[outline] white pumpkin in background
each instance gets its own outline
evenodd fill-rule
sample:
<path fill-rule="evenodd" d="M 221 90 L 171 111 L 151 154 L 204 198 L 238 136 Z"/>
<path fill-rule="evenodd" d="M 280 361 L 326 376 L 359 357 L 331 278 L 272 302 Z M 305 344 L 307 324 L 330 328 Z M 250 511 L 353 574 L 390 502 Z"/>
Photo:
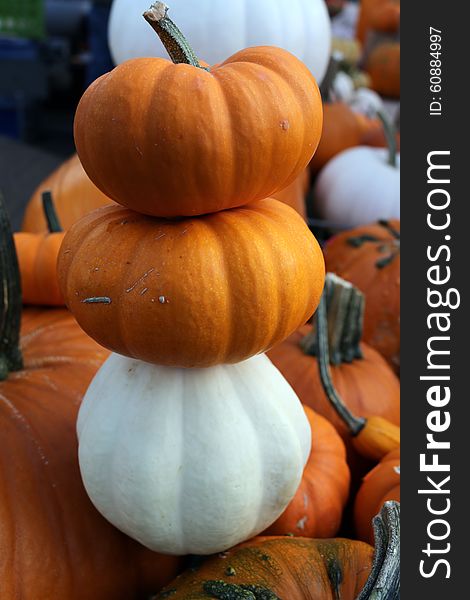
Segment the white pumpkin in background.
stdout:
<path fill-rule="evenodd" d="M 93 379 L 82 404 L 77 424 L 81 475 L 89 496 L 99 511 L 114 525 L 149 548 L 167 554 L 209 554 L 222 551 L 261 532 L 281 514 L 296 492 L 311 448 L 311 431 L 301 403 L 288 383 L 265 355 L 259 355 L 237 364 L 216 366 L 204 369 L 180 369 L 154 365 L 112 354 Z"/>
<path fill-rule="evenodd" d="M 291 52 L 304 62 L 320 84 L 326 71 L 329 59 L 331 40 L 331 25 L 324 0 L 291 0 L 287 3 L 283 0 L 198 0 L 171 0 L 169 15 L 183 33 L 198 57 L 210 64 L 221 62 L 243 48 L 264 45 L 279 46 Z M 166 51 L 153 30 L 145 21 L 142 15 L 149 7 L 153 0 L 113 0 L 109 22 L 108 39 L 113 61 L 117 64 L 131 58 L 155 56 L 169 58 Z"/>
<path fill-rule="evenodd" d="M 340 227 L 353 227 L 382 219 L 400 219 L 400 156 L 395 154 L 395 165 L 391 164 L 389 149 L 358 146 L 341 152 L 328 162 L 317 177 L 314 190 L 315 210 L 320 217 Z"/>
<path fill-rule="evenodd" d="M 353 99 L 355 94 L 354 83 L 352 79 L 348 74 L 343 71 L 338 71 L 333 81 L 331 91 L 334 97 L 334 101 L 338 101 L 346 103 L 350 103 Z"/>
<path fill-rule="evenodd" d="M 363 114 L 368 117 L 372 118 L 376 116 L 378 112 L 384 110 L 384 104 L 382 98 L 374 91 L 368 88 L 360 87 L 353 93 L 348 103 L 355 112 Z"/>

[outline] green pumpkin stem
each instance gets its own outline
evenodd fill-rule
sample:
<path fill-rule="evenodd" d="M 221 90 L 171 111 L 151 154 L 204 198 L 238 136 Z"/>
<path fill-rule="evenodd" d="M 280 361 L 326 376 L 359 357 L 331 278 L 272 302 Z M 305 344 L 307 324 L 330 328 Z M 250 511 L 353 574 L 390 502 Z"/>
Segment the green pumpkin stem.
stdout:
<path fill-rule="evenodd" d="M 333 274 L 329 273 L 326 278 L 324 290 L 316 314 L 315 334 L 316 338 L 316 353 L 321 382 L 326 395 L 332 406 L 348 428 L 351 434 L 355 436 L 362 430 L 366 423 L 365 419 L 354 416 L 345 405 L 334 386 L 332 379 L 330 367 L 330 340 L 332 340 L 331 349 L 338 355 L 337 359 L 341 357 L 352 360 L 357 357 L 359 351 L 359 344 L 362 334 L 362 318 L 364 307 L 364 299 L 362 294 L 350 284 Z M 330 326 L 330 318 L 334 314 L 333 327 Z"/>
<path fill-rule="evenodd" d="M 398 600 L 400 596 L 400 504 L 394 501 L 388 501 L 383 506 L 380 513 L 373 520 L 373 524 L 375 543 L 375 550 L 373 564 L 369 577 L 357 600 Z"/>
<path fill-rule="evenodd" d="M 381 122 L 383 127 L 384 132 L 389 154 L 388 159 L 388 164 L 396 169 L 397 165 L 397 151 L 396 132 L 394 127 L 389 117 L 385 113 L 383 110 L 377 111 L 377 116 Z"/>
<path fill-rule="evenodd" d="M 22 304 L 20 275 L 15 246 L 3 197 L 0 193 L 0 274 L 2 281 L 0 288 L 0 381 L 5 380 L 10 372 L 21 370 L 23 366 L 23 362 L 19 344 Z"/>
<path fill-rule="evenodd" d="M 323 295 L 326 304 L 327 336 L 330 364 L 337 365 L 363 358 L 360 343 L 363 327 L 363 319 L 365 300 L 363 294 L 351 284 L 332 273 L 327 273 Z M 306 354 L 319 357 L 317 333 L 317 320 L 313 324 L 313 330 L 300 341 L 300 346 Z"/>
<path fill-rule="evenodd" d="M 63 231 L 57 214 L 54 206 L 52 194 L 50 191 L 44 191 L 41 196 L 42 200 L 43 210 L 46 220 L 48 228 L 49 233 L 57 233 Z"/>
<path fill-rule="evenodd" d="M 208 71 L 209 69 L 202 67 L 195 53 L 182 33 L 173 21 L 167 16 L 168 8 L 163 2 L 156 2 L 142 15 L 158 35 L 174 64 L 188 64 Z"/>

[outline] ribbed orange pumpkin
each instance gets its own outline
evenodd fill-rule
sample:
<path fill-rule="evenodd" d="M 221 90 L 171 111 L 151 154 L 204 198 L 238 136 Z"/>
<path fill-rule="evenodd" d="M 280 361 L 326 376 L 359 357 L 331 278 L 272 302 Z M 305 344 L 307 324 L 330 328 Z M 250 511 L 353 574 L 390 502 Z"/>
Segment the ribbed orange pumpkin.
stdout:
<path fill-rule="evenodd" d="M 310 177 L 309 170 L 305 169 L 288 187 L 273 194 L 272 197 L 292 207 L 305 219 L 307 215 L 306 204 L 306 198 L 310 182 Z"/>
<path fill-rule="evenodd" d="M 308 164 L 319 142 L 322 125 L 322 110 L 320 94 L 316 82 L 307 67 L 287 51 L 272 47 L 260 47 L 243 50 L 208 70 L 201 65 L 180 33 L 166 15 L 166 6 L 158 2 L 146 16 L 163 39 L 175 64 L 159 58 L 143 58 L 126 61 L 95 81 L 84 94 L 77 108 L 74 129 L 75 142 L 80 159 L 91 180 L 109 197 L 125 206 L 146 214 L 167 217 L 198 215 L 243 205 L 267 197 L 290 184 Z"/>
<path fill-rule="evenodd" d="M 321 249 L 302 218 L 292 209 L 279 201 L 268 199 L 243 207 L 200 217 L 177 220 L 156 219 L 115 206 L 99 209 L 85 217 L 71 228 L 64 239 L 58 261 L 59 282 L 67 304 L 85 331 L 103 345 L 121 354 L 164 365 L 191 367 L 236 362 L 263 351 L 286 337 L 311 316 L 317 306 L 324 283 L 324 263 Z"/>
<path fill-rule="evenodd" d="M 362 540 L 373 544 L 373 533 L 371 525 L 371 518 L 378 512 L 385 501 L 390 500 L 400 501 L 400 448 L 388 453 L 377 466 L 363 478 L 363 482 L 356 496 L 354 507 L 354 519 L 357 536 Z"/>
<path fill-rule="evenodd" d="M 111 526 L 96 510 L 86 494 L 79 472 L 75 426 L 78 407 L 88 384 L 107 355 L 106 351 L 83 333 L 69 312 L 63 309 L 27 309 L 21 314 L 18 273 L 14 256 L 14 248 L 0 197 L 0 274 L 2 281 L 0 292 L 0 485 L 0 595 L 3 600 L 63 599 L 72 600 L 134 600 L 147 598 L 149 593 L 157 591 L 177 574 L 181 561 L 150 552 Z"/>
<path fill-rule="evenodd" d="M 329 240 L 324 250 L 325 259 L 328 270 L 351 282 L 363 292 L 366 299 L 364 319 L 364 340 L 382 354 L 398 373 L 400 361 L 400 221 L 393 221 L 374 223 L 340 233 Z"/>
<path fill-rule="evenodd" d="M 312 449 L 304 471 L 301 483 L 293 499 L 285 511 L 277 521 L 265 531 L 264 535 L 276 535 L 291 534 L 306 537 L 324 538 L 333 537 L 338 532 L 342 517 L 343 510 L 348 498 L 350 478 L 349 469 L 346 462 L 346 453 L 344 444 L 333 426 L 324 418 L 305 406 L 305 410 L 312 430 Z"/>

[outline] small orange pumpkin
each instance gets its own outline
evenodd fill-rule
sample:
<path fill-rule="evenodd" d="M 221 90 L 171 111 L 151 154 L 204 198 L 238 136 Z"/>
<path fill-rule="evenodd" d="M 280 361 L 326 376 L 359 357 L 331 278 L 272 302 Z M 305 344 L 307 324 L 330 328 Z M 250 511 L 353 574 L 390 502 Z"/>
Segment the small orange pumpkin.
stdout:
<path fill-rule="evenodd" d="M 202 217 L 173 220 L 152 218 L 117 206 L 103 207 L 86 216 L 69 230 L 63 242 L 58 261 L 59 283 L 67 304 L 85 331 L 104 346 L 124 355 L 163 365 L 191 367 L 238 362 L 265 350 L 286 337 L 311 316 L 317 306 L 324 283 L 324 263 L 321 249 L 302 218 L 292 209 L 279 201 L 266 199 L 241 208 L 218 212 Z"/>
<path fill-rule="evenodd" d="M 267 197 L 290 184 L 308 164 L 319 142 L 322 125 L 321 97 L 315 80 L 305 65 L 289 52 L 275 47 L 257 47 L 243 50 L 210 69 L 202 66 L 177 28 L 167 15 L 167 7 L 158 1 L 144 16 L 161 37 L 174 63 L 158 58 L 140 58 L 126 61 L 95 81 L 82 96 L 75 115 L 74 134 L 78 155 L 91 180 L 109 197 L 123 205 L 143 213 L 162 217 L 193 216 L 239 206 Z"/>
<path fill-rule="evenodd" d="M 304 471 L 301 483 L 294 497 L 282 515 L 265 531 L 264 535 L 280 535 L 291 534 L 306 537 L 324 538 L 333 537 L 338 532 L 341 521 L 343 510 L 348 498 L 350 479 L 350 473 L 347 465 L 345 446 L 335 428 L 324 418 L 308 407 L 304 406 L 312 431 L 312 449 Z"/>
<path fill-rule="evenodd" d="M 354 521 L 357 535 L 360 539 L 369 543 L 373 543 L 373 533 L 371 525 L 371 519 L 380 509 L 384 502 L 391 500 L 400 501 L 400 448 L 398 447 L 383 457 L 380 463 L 364 477 L 362 484 L 356 496 L 354 507 Z"/>
<path fill-rule="evenodd" d="M 24 304 L 52 306 L 63 306 L 65 303 L 58 283 L 56 267 L 59 250 L 65 234 L 61 230 L 60 224 L 55 213 L 50 192 L 43 192 L 42 197 L 43 209 L 49 230 L 48 234 L 19 232 L 14 234 L 14 239 L 21 277 L 22 300 Z"/>
<path fill-rule="evenodd" d="M 356 114 L 345 102 L 336 102 L 332 103 L 325 103 L 323 108 L 324 114 L 322 135 L 317 149 L 310 163 L 310 168 L 314 173 L 319 172 L 322 168 L 329 160 L 342 151 L 360 144 L 362 139 L 363 131 L 363 122 L 357 118 Z"/>
<path fill-rule="evenodd" d="M 307 218 L 306 203 L 306 198 L 310 182 L 310 177 L 309 170 L 305 169 L 288 187 L 273 194 L 272 197 L 292 207 L 305 219 Z"/>

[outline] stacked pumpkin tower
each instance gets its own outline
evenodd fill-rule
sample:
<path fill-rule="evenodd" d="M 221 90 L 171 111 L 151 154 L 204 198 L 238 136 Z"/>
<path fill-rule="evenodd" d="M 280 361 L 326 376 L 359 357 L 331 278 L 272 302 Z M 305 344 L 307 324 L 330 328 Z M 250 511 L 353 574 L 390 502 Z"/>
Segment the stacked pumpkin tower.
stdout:
<path fill-rule="evenodd" d="M 292 333 L 314 313 L 324 285 L 323 253 L 303 220 L 294 210 L 268 196 L 289 184 L 308 164 L 320 139 L 322 119 L 320 94 L 313 76 L 299 60 L 284 50 L 270 47 L 249 48 L 213 68 L 200 64 L 184 37 L 167 15 L 167 7 L 158 1 L 144 16 L 160 36 L 174 63 L 158 58 L 131 59 L 95 81 L 84 94 L 76 112 L 75 141 L 82 164 L 93 182 L 120 205 L 102 207 L 75 224 L 64 238 L 58 262 L 60 286 L 67 304 L 84 331 L 113 352 L 89 387 L 78 418 L 79 458 L 83 481 L 93 503 L 111 523 L 152 549 L 171 554 L 206 554 L 221 551 L 264 530 L 283 512 L 299 485 L 311 444 L 310 426 L 297 396 L 263 352 Z"/>

